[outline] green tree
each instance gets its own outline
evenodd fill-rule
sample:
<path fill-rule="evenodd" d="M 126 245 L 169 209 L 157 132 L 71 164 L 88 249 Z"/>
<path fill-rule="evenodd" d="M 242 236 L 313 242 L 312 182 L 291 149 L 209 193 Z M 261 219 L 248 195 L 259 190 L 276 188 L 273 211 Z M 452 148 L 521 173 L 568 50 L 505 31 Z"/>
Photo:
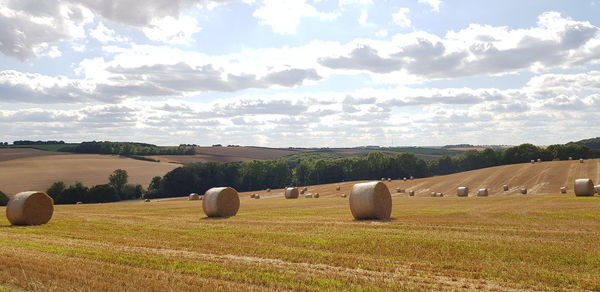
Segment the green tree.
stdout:
<path fill-rule="evenodd" d="M 51 197 L 56 201 L 62 195 L 66 188 L 64 182 L 60 181 L 52 184 L 50 188 L 47 189 L 47 194 Z"/>
<path fill-rule="evenodd" d="M 142 197 L 143 193 L 143 188 L 141 185 L 137 184 L 137 185 L 128 184 L 123 187 L 123 189 L 120 197 L 122 201 L 123 200 L 138 199 Z"/>
<path fill-rule="evenodd" d="M 117 194 L 121 195 L 123 188 L 127 183 L 128 181 L 128 175 L 126 170 L 120 169 L 118 169 L 113 172 L 113 174 L 109 176 L 109 183 L 117 192 Z"/>
<path fill-rule="evenodd" d="M 104 184 L 100 185 L 97 185 L 91 188 L 89 191 L 86 202 L 112 202 L 119 201 L 120 198 L 113 186 L 109 184 Z"/>
<path fill-rule="evenodd" d="M 1 190 L 0 192 L 0 206 L 6 206 L 9 200 L 9 199 Z"/>
<path fill-rule="evenodd" d="M 74 204 L 80 201 L 87 202 L 89 189 L 80 182 L 76 182 L 75 184 L 68 187 L 56 198 L 55 203 L 58 204 Z"/>

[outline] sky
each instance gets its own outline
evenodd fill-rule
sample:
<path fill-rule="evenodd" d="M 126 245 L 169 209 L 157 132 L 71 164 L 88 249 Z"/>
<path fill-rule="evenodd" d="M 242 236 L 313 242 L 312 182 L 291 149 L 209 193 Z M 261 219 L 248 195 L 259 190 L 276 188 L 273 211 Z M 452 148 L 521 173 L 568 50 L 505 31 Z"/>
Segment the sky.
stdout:
<path fill-rule="evenodd" d="M 69 142 L 99 140 L 147 142 L 162 145 L 195 144 L 251 145 L 273 147 L 352 147 L 364 145 L 395 146 L 435 146 L 464 143 L 482 145 L 555 144 L 600 136 L 600 0 L 588 1 L 519 0 L 491 1 L 469 0 L 244 0 L 237 1 L 157 0 L 0 0 L 0 141 L 29 140 L 63 140 Z"/>

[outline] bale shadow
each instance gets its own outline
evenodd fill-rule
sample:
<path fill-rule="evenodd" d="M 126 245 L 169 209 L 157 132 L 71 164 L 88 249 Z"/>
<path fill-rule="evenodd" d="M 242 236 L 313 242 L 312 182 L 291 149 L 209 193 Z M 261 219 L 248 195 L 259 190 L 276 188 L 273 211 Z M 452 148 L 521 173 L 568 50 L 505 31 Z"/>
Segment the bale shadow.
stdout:
<path fill-rule="evenodd" d="M 228 217 L 204 217 L 200 219 L 203 220 L 215 220 L 215 221 L 228 219 L 234 216 L 230 216 Z"/>
<path fill-rule="evenodd" d="M 389 222 L 396 221 L 399 219 L 395 218 L 391 218 L 387 219 L 355 219 L 351 221 L 358 222 Z"/>

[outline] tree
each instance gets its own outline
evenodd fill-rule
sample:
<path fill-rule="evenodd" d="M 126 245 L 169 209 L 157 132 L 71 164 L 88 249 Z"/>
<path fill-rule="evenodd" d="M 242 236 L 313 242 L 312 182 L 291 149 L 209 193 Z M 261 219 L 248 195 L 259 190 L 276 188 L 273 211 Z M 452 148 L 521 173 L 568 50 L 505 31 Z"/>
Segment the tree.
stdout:
<path fill-rule="evenodd" d="M 137 185 L 128 184 L 123 187 L 123 189 L 120 198 L 122 200 L 138 199 L 142 197 L 143 192 L 143 188 L 141 185 L 137 184 Z"/>
<path fill-rule="evenodd" d="M 114 188 L 114 187 L 109 184 L 105 184 L 101 185 L 97 185 L 93 187 L 89 190 L 89 194 L 86 202 L 113 202 L 121 200 Z"/>
<path fill-rule="evenodd" d="M 65 182 L 60 181 L 58 182 L 53 183 L 49 189 L 47 189 L 47 193 L 51 198 L 52 196 L 53 200 L 57 201 L 59 197 L 61 197 L 66 187 L 64 183 Z"/>
<path fill-rule="evenodd" d="M 87 202 L 89 189 L 80 182 L 76 182 L 75 184 L 68 187 L 56 198 L 55 203 L 60 204 L 74 204 L 79 201 L 83 202 Z"/>
<path fill-rule="evenodd" d="M 113 172 L 113 174 L 109 176 L 109 183 L 117 192 L 117 194 L 121 195 L 123 188 L 127 183 L 128 181 L 128 175 L 126 170 L 120 169 L 118 169 Z"/>
<path fill-rule="evenodd" d="M 6 206 L 9 200 L 9 199 L 1 190 L 0 192 L 0 206 Z"/>

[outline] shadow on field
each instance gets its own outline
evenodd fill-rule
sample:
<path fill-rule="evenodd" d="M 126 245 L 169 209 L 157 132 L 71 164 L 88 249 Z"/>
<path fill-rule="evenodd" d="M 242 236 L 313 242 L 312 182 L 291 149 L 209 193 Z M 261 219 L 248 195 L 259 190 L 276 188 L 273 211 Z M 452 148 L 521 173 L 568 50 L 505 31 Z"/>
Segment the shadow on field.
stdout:
<path fill-rule="evenodd" d="M 230 218 L 234 216 L 229 216 L 231 217 L 204 217 L 200 219 L 203 220 L 214 220 L 216 221 L 221 220 L 225 220 Z"/>
<path fill-rule="evenodd" d="M 397 218 L 391 218 L 387 219 L 355 219 L 351 221 L 356 222 L 369 222 L 374 223 L 379 222 L 383 223 L 386 222 L 390 222 L 398 220 Z"/>

